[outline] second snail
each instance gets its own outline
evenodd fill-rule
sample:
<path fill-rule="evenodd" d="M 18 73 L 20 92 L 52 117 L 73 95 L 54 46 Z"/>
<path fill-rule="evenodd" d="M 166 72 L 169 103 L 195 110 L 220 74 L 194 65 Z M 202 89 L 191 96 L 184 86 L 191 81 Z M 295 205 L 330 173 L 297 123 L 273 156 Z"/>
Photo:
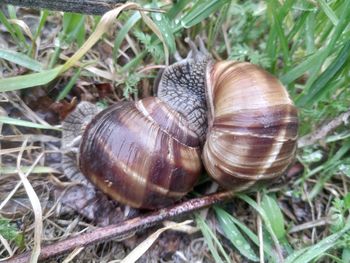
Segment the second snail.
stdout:
<path fill-rule="evenodd" d="M 204 168 L 208 174 L 223 188 L 241 191 L 249 189 L 260 183 L 270 182 L 285 173 L 295 158 L 298 124 L 297 110 L 284 87 L 277 78 L 261 68 L 251 63 L 230 61 L 214 61 L 205 49 L 203 43 L 199 42 L 199 49 L 190 41 L 191 50 L 186 59 L 181 60 L 166 68 L 162 74 L 156 92 L 157 97 L 149 97 L 136 102 L 118 102 L 102 111 L 89 102 L 81 102 L 63 123 L 63 146 L 65 153 L 62 163 L 65 174 L 74 180 L 85 180 L 82 174 L 99 189 L 117 201 L 138 208 L 153 209 L 170 205 L 192 190 Z"/>

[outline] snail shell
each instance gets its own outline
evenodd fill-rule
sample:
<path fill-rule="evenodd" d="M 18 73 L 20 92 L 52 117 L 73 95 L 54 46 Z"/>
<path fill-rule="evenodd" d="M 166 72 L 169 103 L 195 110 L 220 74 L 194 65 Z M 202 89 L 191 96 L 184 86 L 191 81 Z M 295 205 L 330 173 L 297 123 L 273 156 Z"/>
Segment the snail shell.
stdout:
<path fill-rule="evenodd" d="M 119 102 L 98 114 L 85 129 L 79 151 L 79 166 L 82 173 L 89 178 L 94 185 L 114 199 L 136 208 L 142 208 L 153 209 L 171 204 L 182 197 L 191 190 L 196 182 L 201 171 L 200 149 L 198 136 L 187 128 L 187 124 L 183 117 L 157 98 L 152 97 L 135 102 Z"/>
<path fill-rule="evenodd" d="M 209 114 L 208 119 L 209 126 L 205 145 L 203 151 L 203 162 L 208 173 L 224 188 L 239 190 L 247 189 L 258 182 L 267 182 L 283 174 L 295 158 L 298 123 L 297 111 L 286 90 L 277 78 L 254 64 L 243 62 L 224 61 L 208 65 L 206 84 L 208 110 Z"/>
<path fill-rule="evenodd" d="M 165 69 L 160 79 L 157 94 L 159 98 L 153 97 L 134 102 L 119 102 L 97 114 L 88 124 L 81 121 L 75 122 L 73 116 L 68 118 L 69 123 L 78 123 L 80 127 L 68 128 L 67 134 L 84 129 L 79 150 L 79 169 L 94 185 L 114 199 L 136 208 L 152 209 L 166 206 L 175 202 L 191 190 L 196 182 L 201 171 L 202 161 L 209 175 L 224 188 L 244 191 L 261 182 L 270 182 L 285 172 L 293 161 L 295 156 L 298 125 L 297 111 L 286 90 L 278 79 L 256 65 L 244 62 L 223 61 L 214 63 L 202 45 L 198 52 L 192 43 L 192 51 L 186 59 L 172 65 Z M 70 168 L 73 159 L 63 163 Z"/>

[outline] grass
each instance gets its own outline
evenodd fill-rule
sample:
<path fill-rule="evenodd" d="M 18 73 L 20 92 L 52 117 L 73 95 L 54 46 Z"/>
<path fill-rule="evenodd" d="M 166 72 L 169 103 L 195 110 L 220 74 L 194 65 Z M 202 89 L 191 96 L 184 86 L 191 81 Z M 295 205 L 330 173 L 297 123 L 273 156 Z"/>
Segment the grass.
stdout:
<path fill-rule="evenodd" d="M 34 13 L 34 23 L 21 9 L 4 5 L 0 10 L 0 40 L 7 45 L 0 49 L 0 97 L 2 105 L 0 124 L 3 128 L 1 155 L 2 163 L 0 181 L 0 242 L 0 254 L 3 259 L 21 249 L 30 250 L 34 243 L 34 213 L 23 188 L 19 188 L 12 198 L 7 199 L 13 185 L 20 181 L 15 171 L 18 158 L 25 170 L 31 183 L 43 206 L 43 227 L 50 232 L 44 232 L 43 239 L 54 239 L 68 234 L 65 229 L 70 225 L 72 233 L 82 231 L 90 225 L 81 217 L 76 225 L 71 225 L 72 219 L 53 215 L 52 211 L 59 201 L 50 206 L 44 201 L 51 199 L 47 187 L 65 183 L 53 170 L 52 163 L 41 162 L 37 167 L 30 167 L 41 152 L 48 158 L 60 152 L 56 141 L 47 140 L 47 135 L 57 139 L 60 135 L 56 130 L 73 96 L 81 98 L 93 98 L 99 103 L 108 104 L 121 99 L 138 99 L 152 94 L 152 84 L 157 72 L 151 67 L 168 63 L 175 51 L 185 56 L 188 50 L 183 38 L 200 35 L 214 58 L 250 61 L 260 65 L 280 78 L 289 91 L 300 112 L 300 137 L 321 130 L 326 123 L 350 109 L 350 1 L 327 0 L 208 1 L 196 1 L 180 0 L 173 4 L 156 1 L 140 4 L 145 8 L 159 8 L 165 12 L 143 13 L 133 10 L 119 10 L 104 20 L 99 17 L 44 11 Z M 210 209 L 208 216 L 195 215 L 195 221 L 208 245 L 207 261 L 226 262 L 232 260 L 240 260 L 275 262 L 349 262 L 350 254 L 349 216 L 350 202 L 349 186 L 350 178 L 350 125 L 345 121 L 322 140 L 298 150 L 297 161 L 304 169 L 296 178 L 289 178 L 285 184 L 261 189 L 257 195 L 241 195 L 230 203 Z M 111 250 L 96 247 L 97 255 L 91 250 L 90 257 L 111 260 Z M 93 84 L 110 82 L 111 88 L 105 97 Z M 48 101 L 53 105 L 42 114 L 39 105 Z M 5 203 L 18 205 L 16 211 L 5 209 Z M 54 120 L 49 119 L 51 115 L 59 116 Z M 30 96 L 36 96 L 34 105 Z M 16 222 L 26 226 L 16 227 Z"/>

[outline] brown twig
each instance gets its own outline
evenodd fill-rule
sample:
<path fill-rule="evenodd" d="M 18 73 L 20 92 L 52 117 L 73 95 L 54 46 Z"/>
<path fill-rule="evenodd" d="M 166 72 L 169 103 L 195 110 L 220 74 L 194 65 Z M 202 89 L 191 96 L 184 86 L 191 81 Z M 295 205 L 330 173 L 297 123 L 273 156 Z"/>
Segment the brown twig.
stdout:
<path fill-rule="evenodd" d="M 101 15 L 110 10 L 114 8 L 116 4 L 119 4 L 125 2 L 125 0 L 93 0 L 95 1 L 87 0 L 57 0 L 53 1 L 41 0 L 4 0 L 3 3 L 25 7 L 37 9 L 46 9 L 55 11 L 59 11 L 81 13 L 88 14 Z"/>
<path fill-rule="evenodd" d="M 326 225 L 329 224 L 329 220 L 326 218 L 321 218 L 319 219 L 318 219 L 308 222 L 298 225 L 293 226 L 288 232 L 290 234 L 294 233 L 308 229 Z"/>
<path fill-rule="evenodd" d="M 115 8 L 119 4 L 126 2 L 126 0 L 57 0 L 53 1 L 41 0 L 3 0 L 2 3 L 24 7 L 36 9 L 46 9 L 56 11 L 70 12 L 86 14 L 93 15 L 102 15 L 107 12 Z M 137 10 L 150 12 L 165 13 L 165 11 L 160 9 L 152 8 L 138 8 Z"/>
<path fill-rule="evenodd" d="M 348 111 L 341 114 L 340 115 L 329 122 L 325 124 L 319 128 L 315 130 L 315 132 L 308 134 L 304 136 L 298 140 L 298 147 L 300 148 L 311 145 L 324 138 L 332 131 L 344 123 L 347 123 L 349 118 L 350 118 L 350 111 Z"/>
<path fill-rule="evenodd" d="M 124 236 L 129 233 L 145 229 L 157 224 L 165 220 L 176 216 L 185 214 L 210 206 L 219 202 L 231 199 L 235 194 L 231 191 L 227 191 L 192 199 L 171 207 L 162 209 L 139 217 L 127 220 L 123 222 L 105 227 L 100 227 L 95 229 L 91 232 L 72 237 L 68 239 L 43 247 L 42 247 L 39 259 L 42 260 L 65 253 L 79 247 L 85 247 L 100 242 Z M 24 263 L 29 262 L 30 254 L 31 253 L 27 252 L 15 257 L 6 262 L 13 263 Z"/>

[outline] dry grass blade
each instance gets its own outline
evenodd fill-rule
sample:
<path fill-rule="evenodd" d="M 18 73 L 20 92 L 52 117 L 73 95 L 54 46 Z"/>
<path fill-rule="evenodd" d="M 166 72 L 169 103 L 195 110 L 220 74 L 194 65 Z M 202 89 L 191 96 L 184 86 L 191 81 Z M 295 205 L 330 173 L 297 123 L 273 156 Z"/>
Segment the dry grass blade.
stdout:
<path fill-rule="evenodd" d="M 80 247 L 75 249 L 64 259 L 65 260 L 61 263 L 67 263 L 72 262 L 77 255 L 84 250 L 84 247 Z"/>
<path fill-rule="evenodd" d="M 7 116 L 7 114 L 5 110 L 1 107 L 0 108 L 0 117 L 3 116 Z M 2 133 L 3 124 L 4 123 L 0 122 L 0 137 Z M 2 155 L 0 155 L 0 164 L 2 167 Z M 1 145 L 0 143 L 0 145 L 0 152 L 2 148 Z"/>
<path fill-rule="evenodd" d="M 293 226 L 288 232 L 290 234 L 312 228 L 322 226 L 324 226 L 330 223 L 328 219 L 326 218 L 322 218 L 312 221 L 302 224 Z"/>
<path fill-rule="evenodd" d="M 265 262 L 264 257 L 264 242 L 263 237 L 262 222 L 260 214 L 257 214 L 257 226 L 258 230 L 259 244 L 259 255 L 260 263 L 264 263 Z M 260 192 L 259 193 L 258 191 L 256 196 L 258 205 L 260 206 L 261 201 L 261 197 Z"/>
<path fill-rule="evenodd" d="M 41 248 L 41 239 L 43 228 L 43 223 L 42 210 L 40 202 L 38 197 L 33 188 L 31 184 L 24 173 L 21 170 L 21 160 L 23 155 L 24 149 L 28 141 L 24 141 L 22 145 L 23 149 L 22 150 L 19 154 L 17 160 L 17 166 L 18 174 L 27 194 L 33 209 L 34 217 L 34 223 L 35 227 L 34 234 L 34 244 L 30 260 L 30 262 L 37 262 L 40 254 Z"/>
<path fill-rule="evenodd" d="M 108 12 L 103 15 L 95 30 L 85 42 L 82 46 L 71 58 L 67 60 L 60 72 L 61 74 L 76 64 L 91 48 L 101 37 L 110 27 L 110 25 L 114 22 L 115 18 L 119 15 L 121 11 L 126 10 L 134 9 L 138 10 L 141 14 L 144 21 L 163 43 L 166 61 L 167 65 L 169 61 L 169 51 L 164 39 L 160 31 L 155 23 L 146 15 L 141 11 L 142 7 L 135 3 L 131 2 L 120 6 Z"/>
<path fill-rule="evenodd" d="M 34 42 L 34 38 L 29 27 L 28 26 L 24 21 L 17 19 L 9 19 L 8 21 L 12 24 L 18 25 L 26 34 L 31 40 L 33 42 Z"/>
<path fill-rule="evenodd" d="M 0 135 L 0 139 L 1 141 L 18 142 L 22 142 L 25 140 L 30 143 L 33 142 L 44 142 L 42 143 L 49 142 L 59 142 L 61 139 L 59 137 L 55 137 L 50 135 L 38 134 L 20 134 L 16 135 L 5 135 L 7 136 Z M 1 122 L 0 125 L 2 124 Z"/>
<path fill-rule="evenodd" d="M 21 185 L 22 185 L 23 181 L 21 179 L 21 181 L 17 183 L 17 184 L 14 188 L 7 196 L 0 205 L 0 210 L 4 208 L 7 203 L 12 197 L 16 192 Z M 43 154 L 44 153 L 41 153 L 34 162 L 24 176 L 26 178 L 33 170 L 38 163 L 41 158 L 42 158 Z M 23 147 L 22 145 L 21 151 L 22 153 L 25 149 L 26 150 L 30 147 Z M 17 170 L 19 170 L 18 168 L 17 166 Z"/>
<path fill-rule="evenodd" d="M 114 73 L 104 70 L 99 69 L 91 65 L 86 65 L 89 64 L 90 64 L 90 62 L 86 63 L 80 63 L 79 61 L 75 63 L 75 65 L 88 71 L 99 77 L 113 81 L 119 81 L 121 80 L 120 76 L 115 73 Z M 69 57 L 63 54 L 61 54 L 60 57 L 61 59 L 66 60 L 66 61 L 70 59 Z M 92 61 L 91 64 L 93 63 Z M 97 64 L 97 61 L 96 62 Z"/>
<path fill-rule="evenodd" d="M 33 168 L 30 166 L 23 166 L 25 165 L 21 166 L 22 172 L 27 173 L 29 170 L 31 174 L 36 174 L 51 173 L 60 174 L 61 172 L 54 168 L 53 168 L 46 166 L 36 166 Z M 3 175 L 16 174 L 17 172 L 17 168 L 14 166 L 7 166 L 3 167 L 0 167 L 0 171 Z"/>
<path fill-rule="evenodd" d="M 129 9 L 133 9 L 140 8 L 139 4 L 134 3 L 130 2 L 132 3 L 127 3 L 116 8 L 104 14 L 101 19 L 97 26 L 95 31 L 92 34 L 85 42 L 79 50 L 67 61 L 66 62 L 61 70 L 61 73 L 67 70 L 71 67 L 75 65 L 80 59 L 101 37 L 109 28 L 111 24 L 120 13 L 121 11 Z"/>
<path fill-rule="evenodd" d="M 168 221 L 164 221 L 163 224 L 166 227 L 171 227 L 176 226 L 176 231 L 185 233 L 190 234 L 191 234 L 195 233 L 199 231 L 198 227 L 193 226 L 189 225 L 180 225 L 176 222 L 166 220 Z"/>
<path fill-rule="evenodd" d="M 15 148 L 5 149 L 1 150 L 0 148 L 0 155 L 2 155 L 18 152 L 22 150 L 22 148 L 21 147 L 17 147 Z M 42 147 L 34 146 L 27 146 L 29 147 L 25 147 L 24 151 L 38 149 Z"/>
<path fill-rule="evenodd" d="M 0 235 L 0 241 L 6 250 L 9 255 L 8 258 L 12 257 L 14 253 L 10 246 L 8 242 L 4 237 Z M 1 259 L 0 261 L 2 261 Z"/>
<path fill-rule="evenodd" d="M 136 247 L 133 251 L 129 253 L 129 255 L 122 260 L 121 263 L 132 263 L 138 260 L 152 245 L 159 237 L 163 232 L 170 229 L 175 230 L 178 228 L 182 229 L 181 228 L 185 225 L 187 225 L 193 222 L 192 220 L 187 220 L 185 221 L 177 224 L 173 224 L 169 226 L 167 226 L 158 230 L 152 234 L 145 240 Z"/>
<path fill-rule="evenodd" d="M 5 99 L 9 102 L 16 108 L 24 114 L 28 120 L 29 121 L 36 123 L 41 124 L 45 126 L 51 126 L 48 122 L 43 119 L 36 113 L 25 103 L 24 102 L 17 93 L 12 92 L 10 93 L 4 93 L 4 95 Z"/>

